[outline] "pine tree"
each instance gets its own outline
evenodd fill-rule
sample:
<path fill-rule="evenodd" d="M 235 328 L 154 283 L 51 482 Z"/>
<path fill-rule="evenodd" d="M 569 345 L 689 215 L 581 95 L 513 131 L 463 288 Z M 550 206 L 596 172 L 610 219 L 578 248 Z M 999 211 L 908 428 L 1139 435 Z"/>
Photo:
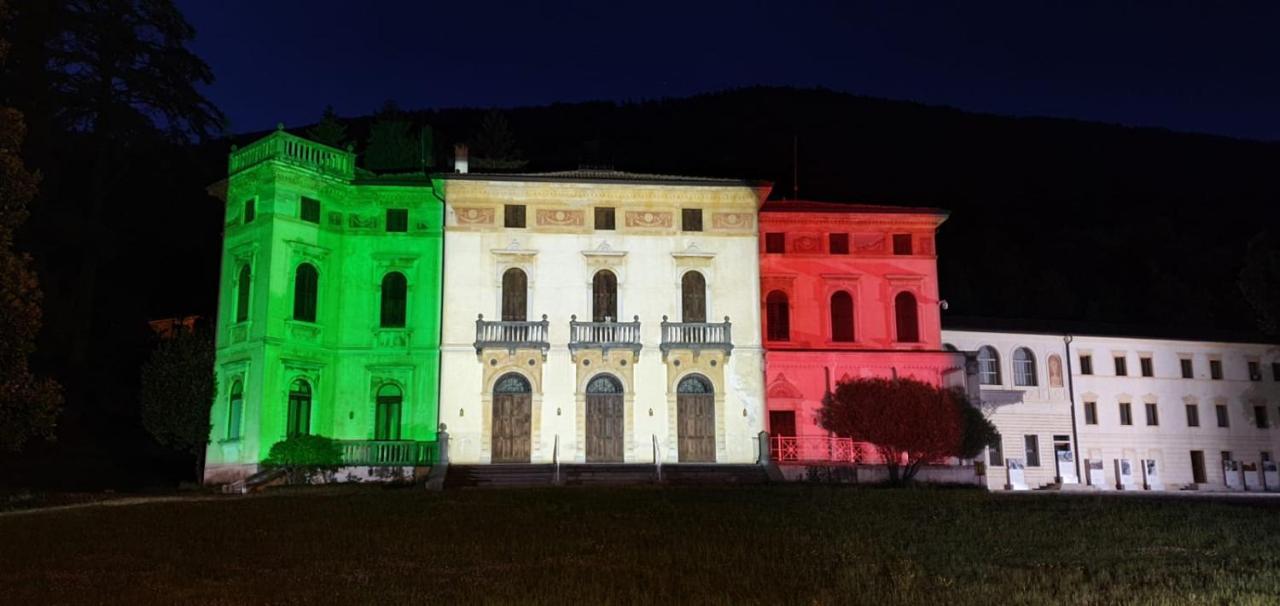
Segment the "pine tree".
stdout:
<path fill-rule="evenodd" d="M 472 164 L 480 169 L 511 170 L 521 168 L 527 164 L 517 146 L 515 138 L 504 115 L 496 109 L 483 116 L 477 133 L 472 138 Z"/>
<path fill-rule="evenodd" d="M 143 425 L 161 445 L 186 452 L 196 457 L 197 480 L 201 474 L 201 463 L 210 435 L 210 411 L 216 392 L 216 379 L 214 373 L 214 348 L 212 336 L 203 331 L 194 331 L 180 328 L 170 337 L 162 340 L 142 369 L 140 399 Z"/>
<path fill-rule="evenodd" d="M 338 148 L 342 148 L 347 145 L 347 127 L 337 115 L 332 106 L 325 106 L 321 121 L 316 125 L 307 131 L 307 137 L 316 142 Z"/>
<path fill-rule="evenodd" d="M 364 156 L 365 168 L 377 172 L 403 172 L 421 169 L 422 160 L 419 139 L 412 131 L 412 124 L 392 101 L 388 101 L 378 115 L 371 128 Z"/>

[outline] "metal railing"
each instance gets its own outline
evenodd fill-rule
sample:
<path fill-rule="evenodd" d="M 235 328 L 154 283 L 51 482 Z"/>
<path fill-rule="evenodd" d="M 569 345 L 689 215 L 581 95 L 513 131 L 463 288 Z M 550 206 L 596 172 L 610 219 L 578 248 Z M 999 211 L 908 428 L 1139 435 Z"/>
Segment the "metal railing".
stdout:
<path fill-rule="evenodd" d="M 233 174 L 263 162 L 274 160 L 283 162 L 322 173 L 347 179 L 353 178 L 355 171 L 355 153 L 332 147 L 301 138 L 279 129 L 275 132 L 242 148 L 233 149 L 229 157 L 228 173 Z"/>
<path fill-rule="evenodd" d="M 437 443 L 428 441 L 390 440 L 340 440 L 344 465 L 420 466 L 433 464 L 437 457 Z"/>
<path fill-rule="evenodd" d="M 716 323 L 708 322 L 670 322 L 664 314 L 661 325 L 661 351 L 665 355 L 672 349 L 689 349 L 697 351 L 708 349 L 717 349 L 722 350 L 727 354 L 733 349 L 731 331 L 731 323 L 728 316 L 721 322 Z"/>
<path fill-rule="evenodd" d="M 580 322 L 576 320 L 576 315 L 571 316 L 569 347 L 571 352 L 586 348 L 615 349 L 630 349 L 637 353 L 641 348 L 641 336 L 640 332 L 641 324 L 637 315 L 632 322 L 616 322 L 612 321 L 596 322 Z"/>
<path fill-rule="evenodd" d="M 873 446 L 865 442 L 857 442 L 850 438 L 819 436 L 772 436 L 768 439 L 770 443 L 770 456 L 774 461 L 785 462 L 826 462 L 856 464 L 876 464 L 881 462 Z"/>
<path fill-rule="evenodd" d="M 509 350 L 520 348 L 539 348 L 545 353 L 550 347 L 548 337 L 549 322 L 545 313 L 540 321 L 485 321 L 481 313 L 476 321 L 476 335 L 475 346 L 477 353 L 486 348 L 505 348 Z"/>

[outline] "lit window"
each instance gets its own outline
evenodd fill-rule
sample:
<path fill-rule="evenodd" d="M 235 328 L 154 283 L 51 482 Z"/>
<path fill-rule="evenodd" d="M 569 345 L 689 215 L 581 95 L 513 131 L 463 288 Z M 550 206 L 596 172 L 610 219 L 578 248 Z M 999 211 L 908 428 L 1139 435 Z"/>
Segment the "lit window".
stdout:
<path fill-rule="evenodd" d="M 984 346 L 979 349 L 977 358 L 978 362 L 978 371 L 980 384 L 985 385 L 998 385 L 1001 383 L 999 362 L 999 357 L 995 349 L 990 346 Z"/>

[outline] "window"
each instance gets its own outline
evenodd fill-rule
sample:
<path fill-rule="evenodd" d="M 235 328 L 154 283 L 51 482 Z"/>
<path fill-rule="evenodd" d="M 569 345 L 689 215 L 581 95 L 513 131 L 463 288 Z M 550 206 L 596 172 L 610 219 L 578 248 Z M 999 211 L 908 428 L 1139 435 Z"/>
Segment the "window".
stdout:
<path fill-rule="evenodd" d="M 919 342 L 919 334 L 916 298 L 910 292 L 902 291 L 895 298 L 895 310 L 897 334 L 897 341 L 904 343 L 914 343 Z"/>
<path fill-rule="evenodd" d="M 701 273 L 696 271 L 688 271 L 682 278 L 682 322 L 689 323 L 707 322 L 706 299 L 706 286 L 705 279 Z"/>
<path fill-rule="evenodd" d="M 693 232 L 700 232 L 703 230 L 702 221 L 702 209 L 682 209 L 682 223 L 681 225 L 682 231 Z"/>
<path fill-rule="evenodd" d="M 1145 403 L 1146 425 L 1151 426 L 1159 426 L 1158 413 L 1158 405 L 1155 403 Z"/>
<path fill-rule="evenodd" d="M 1092 359 L 1091 355 L 1085 354 L 1079 355 L 1080 367 L 1080 371 L 1082 375 L 1093 375 Z"/>
<path fill-rule="evenodd" d="M 1002 436 L 997 433 L 994 437 L 992 444 L 988 447 L 989 465 L 995 467 L 1002 466 L 1004 465 L 1004 461 L 1002 449 Z"/>
<path fill-rule="evenodd" d="M 1037 384 L 1035 361 L 1034 355 L 1028 348 L 1020 347 L 1014 351 L 1013 358 L 1014 382 L 1015 386 L 1036 386 Z"/>
<path fill-rule="evenodd" d="M 305 221 L 317 224 L 320 222 L 320 203 L 318 200 L 306 197 L 301 198 L 300 218 Z"/>
<path fill-rule="evenodd" d="M 308 322 L 315 322 L 317 314 L 318 273 L 315 267 L 307 262 L 298 266 L 295 273 L 293 319 Z"/>
<path fill-rule="evenodd" d="M 852 296 L 847 291 L 838 291 L 831 296 L 830 307 L 832 342 L 851 342 L 855 341 L 854 318 L 854 306 Z"/>
<path fill-rule="evenodd" d="M 1262 375 L 1259 361 L 1249 361 L 1247 362 L 1249 377 L 1250 381 L 1262 381 Z"/>
<path fill-rule="evenodd" d="M 235 319 L 237 323 L 247 321 L 249 317 L 249 312 L 251 285 L 251 271 L 249 265 L 245 264 L 241 268 L 238 275 L 236 293 L 237 291 Z"/>
<path fill-rule="evenodd" d="M 1040 467 L 1040 461 L 1037 435 L 1025 435 L 1025 452 L 1026 458 L 1025 465 L 1028 467 Z"/>
<path fill-rule="evenodd" d="M 829 253 L 835 255 L 845 255 L 849 254 L 849 235 L 844 233 L 833 233 L 829 235 Z"/>
<path fill-rule="evenodd" d="M 776 290 L 769 293 L 766 298 L 767 339 L 773 341 L 789 341 L 789 301 L 785 293 Z"/>
<path fill-rule="evenodd" d="M 381 286 L 381 297 L 380 326 L 384 328 L 400 328 L 405 326 L 406 322 L 407 292 L 407 280 L 401 272 L 390 272 L 383 278 Z"/>
<path fill-rule="evenodd" d="M 1114 362 L 1115 376 L 1127 376 L 1127 359 L 1123 356 L 1116 356 L 1113 358 Z"/>
<path fill-rule="evenodd" d="M 523 205 L 513 205 L 509 204 L 504 206 L 504 227 L 509 228 L 526 228 L 526 207 Z"/>
<path fill-rule="evenodd" d="M 1097 404 L 1093 401 L 1086 401 L 1084 404 L 1084 414 L 1085 424 L 1090 425 L 1098 425 L 1097 414 Z"/>
<path fill-rule="evenodd" d="M 765 233 L 765 252 L 769 254 L 782 254 L 785 250 L 785 233 L 777 232 Z"/>
<path fill-rule="evenodd" d="M 408 209 L 387 209 L 386 212 L 385 232 L 401 233 L 408 231 Z"/>
<path fill-rule="evenodd" d="M 1222 380 L 1223 378 L 1222 364 L 1220 360 L 1209 360 L 1211 380 Z"/>
<path fill-rule="evenodd" d="M 311 404 L 311 386 L 305 380 L 299 379 L 294 381 L 290 388 L 288 400 L 286 435 L 290 437 L 309 434 L 310 430 Z"/>
<path fill-rule="evenodd" d="M 401 412 L 403 400 L 402 391 L 398 386 L 390 384 L 380 386 L 376 395 L 376 410 L 374 439 L 380 441 L 401 440 Z"/>
<path fill-rule="evenodd" d="M 601 270 L 593 276 L 592 293 L 592 322 L 610 322 L 617 321 L 617 282 L 615 274 L 608 270 Z"/>
<path fill-rule="evenodd" d="M 1127 402 L 1121 402 L 1119 405 L 1119 409 L 1120 425 L 1132 425 L 1132 419 L 1131 404 Z"/>
<path fill-rule="evenodd" d="M 1181 377 L 1185 379 L 1191 379 L 1194 377 L 1193 368 L 1193 361 L 1189 358 L 1181 358 L 1180 363 Z"/>
<path fill-rule="evenodd" d="M 256 218 L 255 199 L 249 199 L 244 202 L 243 219 L 243 223 L 246 224 L 251 223 Z"/>
<path fill-rule="evenodd" d="M 504 272 L 502 280 L 502 304 L 501 317 L 502 321 L 526 321 L 527 276 L 523 271 L 517 268 L 510 268 Z"/>
<path fill-rule="evenodd" d="M 611 207 L 596 207 L 594 210 L 594 228 L 597 230 L 616 230 L 615 217 L 615 208 Z"/>
<path fill-rule="evenodd" d="M 1219 404 L 1215 405 L 1215 409 L 1217 420 L 1217 426 L 1221 428 L 1229 427 L 1229 413 L 1226 405 Z"/>
<path fill-rule="evenodd" d="M 1140 356 L 1140 368 L 1141 376 L 1146 377 L 1154 377 L 1153 368 L 1153 359 L 1149 356 Z"/>
<path fill-rule="evenodd" d="M 1261 429 L 1265 429 L 1269 428 L 1268 410 L 1263 406 L 1254 406 L 1254 414 L 1256 426 Z"/>
<path fill-rule="evenodd" d="M 912 255 L 912 236 L 909 234 L 894 234 L 892 237 L 893 255 Z"/>
<path fill-rule="evenodd" d="M 228 405 L 228 422 L 226 434 L 226 440 L 238 440 L 241 436 L 241 427 L 243 411 L 243 387 L 241 381 L 237 380 L 231 386 Z"/>
<path fill-rule="evenodd" d="M 979 349 L 977 358 L 978 362 L 978 371 L 980 384 L 985 385 L 1001 385 L 999 358 L 998 354 L 994 348 L 990 346 L 983 346 Z"/>
<path fill-rule="evenodd" d="M 1188 427 L 1198 427 L 1200 426 L 1198 410 L 1198 406 L 1195 404 L 1186 404 L 1186 418 Z"/>
<path fill-rule="evenodd" d="M 1273 362 L 1271 365 L 1273 377 L 1273 380 L 1280 382 L 1280 362 Z"/>

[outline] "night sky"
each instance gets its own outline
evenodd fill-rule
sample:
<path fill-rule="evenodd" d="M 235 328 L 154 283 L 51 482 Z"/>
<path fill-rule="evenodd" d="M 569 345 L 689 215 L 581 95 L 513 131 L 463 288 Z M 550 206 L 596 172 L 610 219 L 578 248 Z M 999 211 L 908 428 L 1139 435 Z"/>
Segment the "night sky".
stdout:
<path fill-rule="evenodd" d="M 873 6 L 850 2 L 512 2 L 341 2 L 329 0 L 177 0 L 198 33 L 193 46 L 219 78 L 208 94 L 228 114 L 232 132 L 265 129 L 280 121 L 294 125 L 315 121 L 327 103 L 344 115 L 368 114 L 391 98 L 407 109 L 466 106 L 509 106 L 602 99 L 626 101 L 686 95 L 754 84 L 820 86 L 855 93 L 1002 114 L 1055 116 L 1280 141 L 1280 2 L 1187 3 L 1069 2 L 883 2 Z"/>

